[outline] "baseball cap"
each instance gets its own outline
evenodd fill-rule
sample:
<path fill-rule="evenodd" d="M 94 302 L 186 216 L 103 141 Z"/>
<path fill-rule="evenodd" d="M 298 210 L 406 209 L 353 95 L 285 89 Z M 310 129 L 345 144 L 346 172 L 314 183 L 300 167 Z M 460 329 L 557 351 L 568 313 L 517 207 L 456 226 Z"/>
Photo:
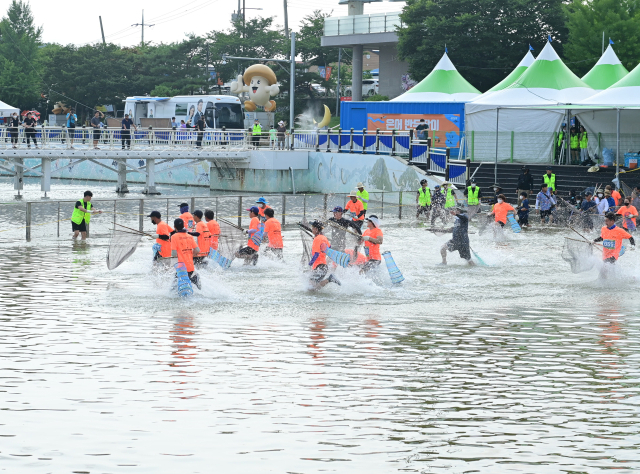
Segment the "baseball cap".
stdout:
<path fill-rule="evenodd" d="M 146 217 L 152 217 L 161 218 L 161 213 L 158 211 L 153 211 Z"/>
<path fill-rule="evenodd" d="M 344 209 L 342 207 L 338 206 L 337 206 L 331 211 L 335 213 L 336 212 L 344 212 Z"/>
<path fill-rule="evenodd" d="M 259 214 L 259 210 L 258 207 L 254 206 L 251 207 L 245 210 L 251 212 L 257 215 Z"/>
<path fill-rule="evenodd" d="M 190 205 L 187 203 L 182 203 L 178 205 L 179 208 L 186 207 L 184 206 L 188 207 Z"/>

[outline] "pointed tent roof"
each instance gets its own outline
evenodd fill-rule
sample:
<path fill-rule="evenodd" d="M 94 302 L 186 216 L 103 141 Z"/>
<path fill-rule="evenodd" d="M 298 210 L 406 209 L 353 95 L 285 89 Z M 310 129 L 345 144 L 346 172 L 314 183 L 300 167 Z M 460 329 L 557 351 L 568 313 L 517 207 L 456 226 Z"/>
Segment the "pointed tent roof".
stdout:
<path fill-rule="evenodd" d="M 574 74 L 561 60 L 551 45 L 548 42 L 532 65 L 512 84 L 504 89 L 479 97 L 466 107 L 467 113 L 471 113 L 496 106 L 541 105 L 552 105 L 578 102 L 594 94 L 594 90 Z"/>
<path fill-rule="evenodd" d="M 401 102 L 466 102 L 478 97 L 481 93 L 466 80 L 457 70 L 445 52 L 440 60 L 430 74 L 408 91 L 391 100 Z"/>
<path fill-rule="evenodd" d="M 607 89 L 600 92 L 580 102 L 580 104 L 591 105 L 631 106 L 640 106 L 640 63 L 631 72 Z"/>
<path fill-rule="evenodd" d="M 7 115 L 8 116 L 15 112 L 15 113 L 19 113 L 20 109 L 14 107 L 1 101 L 0 102 L 0 112 Z"/>
<path fill-rule="evenodd" d="M 499 83 L 487 91 L 487 93 L 493 92 L 504 89 L 514 83 L 531 65 L 535 60 L 535 58 L 529 50 L 526 55 L 512 72 L 504 79 Z"/>
<path fill-rule="evenodd" d="M 606 89 L 617 82 L 628 74 L 628 70 L 623 66 L 614 51 L 610 44 L 601 57 L 595 65 L 586 75 L 582 77 L 583 81 L 595 90 L 602 90 Z"/>

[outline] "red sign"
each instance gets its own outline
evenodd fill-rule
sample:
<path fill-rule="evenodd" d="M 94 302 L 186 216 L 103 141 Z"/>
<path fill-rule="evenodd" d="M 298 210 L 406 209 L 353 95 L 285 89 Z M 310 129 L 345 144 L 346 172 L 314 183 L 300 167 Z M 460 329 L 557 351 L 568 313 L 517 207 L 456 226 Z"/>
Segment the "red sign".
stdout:
<path fill-rule="evenodd" d="M 346 97 L 341 97 L 340 100 L 343 101 L 352 101 L 352 97 L 350 96 L 344 96 Z"/>

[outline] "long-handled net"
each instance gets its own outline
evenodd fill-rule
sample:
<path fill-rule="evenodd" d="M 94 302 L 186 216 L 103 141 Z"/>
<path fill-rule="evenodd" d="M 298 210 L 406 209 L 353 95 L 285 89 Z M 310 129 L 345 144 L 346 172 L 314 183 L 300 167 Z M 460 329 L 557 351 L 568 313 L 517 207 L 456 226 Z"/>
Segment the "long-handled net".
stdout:
<path fill-rule="evenodd" d="M 303 250 L 301 258 L 301 265 L 306 268 L 312 257 L 312 247 L 314 238 L 307 221 L 304 218 L 303 221 L 298 224 L 300 228 L 300 233 L 302 242 Z"/>
<path fill-rule="evenodd" d="M 144 234 L 126 230 L 114 229 L 111 237 L 106 260 L 108 269 L 112 270 L 118 267 L 132 255 L 135 251 Z"/>
<path fill-rule="evenodd" d="M 585 240 L 581 240 L 565 237 L 565 240 L 561 256 L 563 260 L 567 261 L 570 265 L 572 273 L 579 273 L 591 270 L 595 266 L 597 259 L 593 252 L 593 244 Z"/>
<path fill-rule="evenodd" d="M 220 231 L 218 251 L 221 256 L 229 261 L 233 261 L 238 250 L 247 244 L 247 238 L 243 230 L 237 226 L 223 219 L 219 219 Z"/>

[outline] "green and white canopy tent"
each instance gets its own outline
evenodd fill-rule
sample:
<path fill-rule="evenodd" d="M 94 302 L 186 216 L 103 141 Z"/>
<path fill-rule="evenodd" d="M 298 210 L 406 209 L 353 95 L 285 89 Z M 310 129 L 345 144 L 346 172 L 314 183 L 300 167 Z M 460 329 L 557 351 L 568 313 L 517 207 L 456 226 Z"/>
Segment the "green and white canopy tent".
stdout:
<path fill-rule="evenodd" d="M 397 102 L 466 102 L 480 96 L 481 93 L 466 80 L 457 70 L 445 52 L 440 60 L 430 74 L 408 91 L 391 100 Z"/>
<path fill-rule="evenodd" d="M 499 83 L 487 91 L 485 94 L 487 94 L 501 90 L 502 90 L 513 84 L 533 63 L 536 60 L 531 51 L 528 51 L 526 55 L 512 72 L 504 79 Z"/>
<path fill-rule="evenodd" d="M 586 84 L 596 90 L 605 90 L 627 75 L 628 71 L 622 64 L 610 44 L 596 64 L 582 79 Z"/>
<path fill-rule="evenodd" d="M 573 112 L 584 125 L 589 135 L 590 151 L 594 150 L 599 143 L 600 153 L 603 148 L 617 149 L 619 140 L 621 153 L 640 151 L 640 63 L 633 70 L 607 89 L 600 92 L 580 102 Z"/>
<path fill-rule="evenodd" d="M 465 114 L 467 145 L 467 150 L 474 149 L 474 159 L 480 161 L 494 161 L 497 153 L 497 161 L 509 161 L 546 163 L 552 159 L 554 139 L 554 133 L 559 130 L 564 114 L 561 110 L 546 110 L 540 107 L 576 103 L 593 95 L 595 91 L 574 74 L 561 60 L 551 45 L 547 43 L 532 65 L 512 84 L 501 90 L 485 94 L 465 105 Z M 496 131 L 500 132 L 496 141 Z M 538 108 L 532 110 L 529 106 Z M 470 143 L 471 135 L 474 141 Z"/>

